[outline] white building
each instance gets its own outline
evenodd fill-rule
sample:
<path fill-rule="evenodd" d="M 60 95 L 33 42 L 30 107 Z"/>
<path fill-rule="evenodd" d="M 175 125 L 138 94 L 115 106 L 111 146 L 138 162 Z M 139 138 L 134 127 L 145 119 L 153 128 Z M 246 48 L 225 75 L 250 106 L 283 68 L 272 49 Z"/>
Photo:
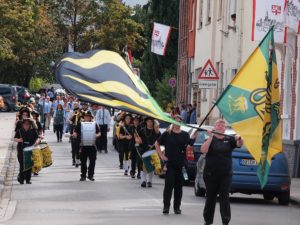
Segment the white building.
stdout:
<path fill-rule="evenodd" d="M 212 107 L 213 103 L 228 84 L 241 66 L 255 49 L 259 43 L 251 40 L 252 30 L 253 0 L 197 0 L 196 21 L 195 55 L 191 70 L 192 77 L 191 96 L 190 98 L 192 103 L 197 103 L 198 122 L 202 121 Z M 299 146 L 300 138 L 300 89 L 299 68 L 300 64 L 299 55 L 299 41 L 297 34 L 288 29 L 286 44 L 276 44 L 276 49 L 278 70 L 281 80 L 282 113 L 284 149 L 290 159 L 290 164 L 291 170 L 294 176 L 300 176 L 300 150 Z M 217 89 L 199 89 L 197 78 L 202 68 L 209 58 L 215 67 L 220 77 Z M 207 119 L 206 124 L 213 124 L 216 119 L 221 117 L 216 107 Z"/>

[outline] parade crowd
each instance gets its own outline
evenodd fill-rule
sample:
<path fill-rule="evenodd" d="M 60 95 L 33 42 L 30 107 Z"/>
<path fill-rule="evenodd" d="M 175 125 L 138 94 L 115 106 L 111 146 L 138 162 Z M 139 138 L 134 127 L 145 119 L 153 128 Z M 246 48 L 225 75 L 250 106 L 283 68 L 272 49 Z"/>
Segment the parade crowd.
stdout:
<path fill-rule="evenodd" d="M 53 130 L 56 134 L 57 142 L 62 142 L 62 136 L 67 137 L 70 143 L 72 152 L 72 165 L 81 168 L 80 181 L 95 181 L 94 175 L 97 156 L 97 152 L 107 154 L 107 134 L 110 130 L 111 115 L 114 119 L 114 145 L 119 155 L 119 168 L 124 171 L 124 176 L 129 176 L 133 179 L 141 179 L 141 188 L 151 188 L 154 174 L 165 174 L 165 184 L 163 194 L 163 214 L 169 214 L 171 203 L 172 193 L 174 193 L 173 209 L 175 214 L 181 214 L 182 189 L 184 180 L 182 171 L 185 157 L 185 150 L 193 145 L 197 135 L 197 131 L 190 135 L 181 129 L 179 123 L 182 122 L 196 124 L 196 106 L 184 105 L 180 108 L 172 108 L 170 115 L 179 124 L 171 124 L 162 135 L 159 128 L 160 122 L 152 118 L 121 111 L 114 116 L 114 110 L 110 110 L 101 105 L 82 102 L 68 95 L 54 95 L 50 89 L 48 92 L 30 100 L 26 105 L 20 107 L 16 117 L 15 130 L 15 140 L 17 144 L 17 156 L 19 163 L 19 174 L 17 179 L 20 184 L 31 184 L 31 177 L 33 173 L 36 177 L 42 166 L 36 167 L 33 152 L 31 156 L 33 166 L 28 166 L 25 161 L 28 160 L 27 153 L 31 149 L 32 153 L 35 147 L 45 143 L 45 130 L 50 130 L 51 121 L 53 121 Z M 206 154 L 206 165 L 204 171 L 204 178 L 207 188 L 207 198 L 203 214 L 206 224 L 212 224 L 213 220 L 217 196 L 220 195 L 220 210 L 223 224 L 228 224 L 231 217 L 230 213 L 229 194 L 232 173 L 231 162 L 231 153 L 234 148 L 242 146 L 243 141 L 238 134 L 234 140 L 222 135 L 226 129 L 225 120 L 219 119 L 215 125 L 216 134 L 208 131 L 209 137 L 201 148 L 201 152 Z M 52 159 L 48 162 L 46 166 L 52 165 Z M 0 96 L 0 107 L 2 101 Z"/>

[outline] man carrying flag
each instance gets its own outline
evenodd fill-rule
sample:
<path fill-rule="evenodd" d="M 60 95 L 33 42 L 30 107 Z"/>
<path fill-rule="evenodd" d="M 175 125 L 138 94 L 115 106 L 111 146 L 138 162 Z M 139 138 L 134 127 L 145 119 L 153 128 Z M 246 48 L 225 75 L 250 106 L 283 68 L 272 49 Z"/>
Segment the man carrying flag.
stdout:
<path fill-rule="evenodd" d="M 228 224 L 230 220 L 230 215 L 229 194 L 231 182 L 231 152 L 235 147 L 239 147 L 244 144 L 258 164 L 257 174 L 262 188 L 267 184 L 269 171 L 271 164 L 271 160 L 274 155 L 282 151 L 282 140 L 281 129 L 279 83 L 276 61 L 274 38 L 274 32 L 272 27 L 252 54 L 244 64 L 230 84 L 227 87 L 215 104 L 224 117 L 235 131 L 243 137 L 243 140 L 237 135 L 235 140 L 226 140 L 222 134 L 225 130 L 225 121 L 219 119 L 215 125 L 215 129 L 219 133 L 210 138 L 201 146 L 201 152 L 207 153 L 204 174 L 204 179 L 207 191 L 207 198 L 203 215 L 205 220 L 205 224 L 212 224 L 214 213 L 216 197 L 219 193 L 220 199 L 220 208 L 223 224 Z M 220 159 L 224 159 L 221 163 Z"/>
<path fill-rule="evenodd" d="M 271 165 L 271 160 L 274 155 L 282 151 L 282 146 L 281 123 L 279 83 L 276 61 L 273 26 L 255 50 L 242 67 L 231 83 L 229 84 L 216 103 L 216 105 L 224 117 L 236 132 L 240 134 L 244 139 L 245 145 L 253 157 L 259 163 L 257 174 L 262 188 L 267 184 L 269 169 Z"/>

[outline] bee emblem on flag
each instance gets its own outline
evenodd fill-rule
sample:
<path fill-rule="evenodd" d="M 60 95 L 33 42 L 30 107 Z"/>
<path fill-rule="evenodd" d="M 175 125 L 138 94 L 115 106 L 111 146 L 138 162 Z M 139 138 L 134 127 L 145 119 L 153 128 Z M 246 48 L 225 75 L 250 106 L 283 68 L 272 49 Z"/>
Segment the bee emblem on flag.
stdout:
<path fill-rule="evenodd" d="M 245 112 L 247 111 L 248 107 L 247 99 L 242 95 L 238 97 L 235 98 L 230 95 L 228 96 L 229 100 L 229 107 L 230 113 L 231 115 L 236 112 L 246 113 Z"/>

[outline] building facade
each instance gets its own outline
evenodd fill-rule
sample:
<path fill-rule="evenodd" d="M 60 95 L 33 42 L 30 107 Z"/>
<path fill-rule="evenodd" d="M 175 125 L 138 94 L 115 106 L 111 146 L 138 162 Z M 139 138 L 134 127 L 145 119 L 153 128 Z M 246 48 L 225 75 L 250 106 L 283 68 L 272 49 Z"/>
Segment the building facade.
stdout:
<path fill-rule="evenodd" d="M 179 83 L 178 87 L 180 101 L 191 103 L 197 103 L 198 123 L 202 122 L 219 96 L 254 50 L 258 46 L 259 42 L 251 40 L 252 34 L 252 30 L 253 0 L 190 0 L 188 1 L 181 1 L 181 5 L 188 8 L 181 8 L 180 20 L 185 20 L 180 24 L 180 29 L 185 32 L 180 40 L 180 44 L 184 41 L 187 50 L 178 58 L 184 59 L 184 63 L 180 60 Z M 300 132 L 300 88 L 299 69 L 300 65 L 299 54 L 299 36 L 288 28 L 286 43 L 282 44 L 276 44 L 276 50 L 278 70 L 281 82 L 281 94 L 284 150 L 289 158 L 291 175 L 298 177 L 300 176 L 300 152 L 299 148 Z M 198 83 L 198 75 L 209 58 L 211 60 L 219 76 L 218 84 L 216 89 L 200 89 Z M 212 124 L 221 116 L 216 107 L 204 122 L 206 124 Z M 186 12 L 190 13 L 188 19 L 181 14 Z M 187 28 L 181 27 L 186 25 L 187 20 Z M 189 4 L 188 7 L 183 4 Z"/>

